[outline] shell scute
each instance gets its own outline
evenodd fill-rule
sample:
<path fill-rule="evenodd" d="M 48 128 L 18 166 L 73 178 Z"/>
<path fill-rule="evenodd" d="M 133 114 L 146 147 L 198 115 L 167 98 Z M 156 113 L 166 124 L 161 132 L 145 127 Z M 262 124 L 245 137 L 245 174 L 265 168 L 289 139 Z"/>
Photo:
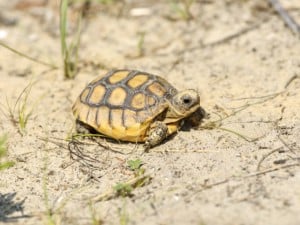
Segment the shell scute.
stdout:
<path fill-rule="evenodd" d="M 110 96 L 108 98 L 108 103 L 114 106 L 121 106 L 123 105 L 127 95 L 127 93 L 125 89 L 121 87 L 116 87 L 118 88 L 113 89 L 111 92 Z"/>
<path fill-rule="evenodd" d="M 89 110 L 85 120 L 87 124 L 93 124 L 93 126 L 97 126 L 96 118 L 97 114 L 97 108 L 95 107 L 89 107 L 89 109 L 87 110 Z"/>
<path fill-rule="evenodd" d="M 110 124 L 113 130 L 118 129 L 123 129 L 123 127 L 125 130 L 125 127 L 124 127 L 122 117 L 123 111 L 122 109 L 110 109 Z"/>
<path fill-rule="evenodd" d="M 154 82 L 147 87 L 147 88 L 150 92 L 151 93 L 154 95 L 156 95 L 160 97 L 163 97 L 167 91 L 165 87 L 163 87 L 160 83 L 156 82 Z"/>
<path fill-rule="evenodd" d="M 90 104 L 99 104 L 102 100 L 105 94 L 106 90 L 106 88 L 104 86 L 99 84 L 100 85 L 95 86 L 91 92 L 90 95 L 89 100 L 88 100 Z"/>
<path fill-rule="evenodd" d="M 140 74 L 138 75 L 137 75 L 130 79 L 127 83 L 127 85 L 131 88 L 136 88 L 140 86 L 145 84 L 148 80 L 150 78 L 146 75 L 144 74 Z"/>
<path fill-rule="evenodd" d="M 130 105 L 135 109 L 141 110 L 139 109 L 144 109 L 147 103 L 146 100 L 146 98 L 145 94 L 141 93 L 137 93 L 132 97 Z"/>
<path fill-rule="evenodd" d="M 87 102 L 87 99 L 90 92 L 90 88 L 88 86 L 87 89 L 86 87 L 80 95 L 80 98 L 81 102 Z"/>
<path fill-rule="evenodd" d="M 126 128 L 127 130 L 130 126 L 131 127 L 138 123 L 137 120 L 137 115 L 135 111 L 127 109 L 125 109 L 123 113 L 123 117 L 124 125 Z"/>
<path fill-rule="evenodd" d="M 130 71 L 122 70 L 114 72 L 111 76 L 108 77 L 108 81 L 112 84 L 113 84 L 117 83 L 121 81 L 127 77 L 129 75 Z"/>
<path fill-rule="evenodd" d="M 98 107 L 98 108 L 96 120 L 97 127 L 95 128 L 98 130 L 110 130 L 111 127 L 109 123 L 109 114 L 110 109 L 108 107 L 104 106 L 102 106 Z"/>

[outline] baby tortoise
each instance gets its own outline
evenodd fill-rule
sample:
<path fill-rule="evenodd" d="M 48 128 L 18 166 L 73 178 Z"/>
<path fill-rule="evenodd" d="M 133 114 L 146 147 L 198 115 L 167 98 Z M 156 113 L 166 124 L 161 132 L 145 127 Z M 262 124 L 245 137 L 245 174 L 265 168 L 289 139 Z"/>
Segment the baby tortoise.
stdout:
<path fill-rule="evenodd" d="M 94 129 L 108 137 L 123 141 L 138 142 L 145 142 L 145 148 L 146 150 L 160 143 L 170 135 L 174 133 L 181 128 L 185 119 L 190 121 L 194 124 L 196 120 L 201 120 L 200 99 L 199 95 L 195 90 L 189 89 L 180 92 L 164 79 L 158 76 L 147 73 L 134 70 L 114 70 L 109 72 L 103 77 L 98 78 L 91 82 L 87 86 L 78 97 L 72 108 L 78 126 L 77 131 L 83 126 Z"/>

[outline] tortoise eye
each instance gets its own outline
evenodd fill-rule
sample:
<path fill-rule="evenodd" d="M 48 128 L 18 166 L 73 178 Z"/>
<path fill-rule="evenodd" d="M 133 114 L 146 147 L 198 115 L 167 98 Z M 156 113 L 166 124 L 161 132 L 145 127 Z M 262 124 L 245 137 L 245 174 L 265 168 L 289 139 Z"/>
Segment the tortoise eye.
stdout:
<path fill-rule="evenodd" d="M 182 100 L 185 105 L 189 105 L 192 101 L 190 97 L 186 96 L 185 95 L 182 99 Z"/>
<path fill-rule="evenodd" d="M 184 98 L 183 101 L 185 104 L 189 104 L 191 101 L 192 100 L 188 98 Z"/>

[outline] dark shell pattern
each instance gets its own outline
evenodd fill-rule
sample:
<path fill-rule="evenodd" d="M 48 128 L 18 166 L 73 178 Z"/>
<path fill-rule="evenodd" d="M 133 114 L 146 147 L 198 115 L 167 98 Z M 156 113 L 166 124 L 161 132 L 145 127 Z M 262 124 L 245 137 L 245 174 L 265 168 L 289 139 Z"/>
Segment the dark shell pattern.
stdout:
<path fill-rule="evenodd" d="M 174 87 L 161 77 L 147 73 L 133 70 L 115 70 L 108 73 L 108 74 L 91 82 L 87 86 L 82 92 L 73 107 L 73 112 L 77 115 L 77 119 L 95 128 L 105 125 L 109 127 L 122 127 L 126 128 L 137 123 L 142 123 L 147 120 L 151 119 L 167 108 L 166 101 L 171 101 L 173 96 L 178 92 Z"/>

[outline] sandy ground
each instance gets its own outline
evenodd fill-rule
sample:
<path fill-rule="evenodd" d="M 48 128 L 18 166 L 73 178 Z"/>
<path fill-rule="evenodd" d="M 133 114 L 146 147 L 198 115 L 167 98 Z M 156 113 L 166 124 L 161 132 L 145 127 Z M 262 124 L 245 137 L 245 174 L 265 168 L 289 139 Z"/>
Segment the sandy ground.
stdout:
<path fill-rule="evenodd" d="M 8 160 L 15 161 L 15 166 L 0 172 L 0 224 L 174 224 L 255 225 L 265 224 L 300 225 L 300 78 L 300 40 L 285 27 L 281 19 L 260 1 L 199 1 L 194 4 L 191 11 L 194 18 L 188 22 L 184 21 L 173 11 L 169 3 L 143 4 L 151 10 L 148 16 L 136 17 L 130 16 L 130 9 L 137 6 L 128 6 L 119 17 L 115 6 L 101 9 L 84 24 L 80 51 L 80 71 L 73 81 L 64 79 L 62 69 L 51 70 L 46 66 L 32 62 L 1 47 L 0 52 L 0 135 L 8 134 Z M 72 104 L 83 88 L 88 82 L 112 68 L 123 68 L 138 69 L 163 76 L 179 89 L 193 88 L 199 90 L 202 106 L 210 115 L 197 130 L 182 131 L 164 143 L 143 154 L 134 144 L 108 144 L 122 152 L 116 152 L 93 143 L 79 146 L 83 153 L 98 160 L 87 165 L 88 160 L 71 160 L 66 139 L 73 129 L 74 120 L 71 111 Z M 22 52 L 47 62 L 61 66 L 60 40 L 57 34 L 57 20 L 46 20 L 36 15 L 36 8 L 13 10 L 9 6 L 4 18 L 16 20 L 16 24 L 0 24 L 1 41 Z M 143 186 L 134 189 L 131 197 L 118 197 L 93 203 L 89 201 L 96 196 L 107 193 L 118 183 L 131 180 L 135 175 L 127 166 L 128 160 L 139 159 L 144 163 L 142 167 L 152 179 Z M 28 95 L 25 112 L 33 109 L 24 132 L 20 133 L 18 123 L 14 123 L 9 116 L 9 104 L 12 109 L 16 106 L 13 115 L 17 118 L 18 110 L 24 102 L 24 96 L 16 103 L 21 93 L 31 82 L 32 88 Z M 284 7 L 300 22 L 300 4 L 298 0 L 282 0 Z M 141 33 L 144 33 L 144 44 L 138 49 Z"/>

